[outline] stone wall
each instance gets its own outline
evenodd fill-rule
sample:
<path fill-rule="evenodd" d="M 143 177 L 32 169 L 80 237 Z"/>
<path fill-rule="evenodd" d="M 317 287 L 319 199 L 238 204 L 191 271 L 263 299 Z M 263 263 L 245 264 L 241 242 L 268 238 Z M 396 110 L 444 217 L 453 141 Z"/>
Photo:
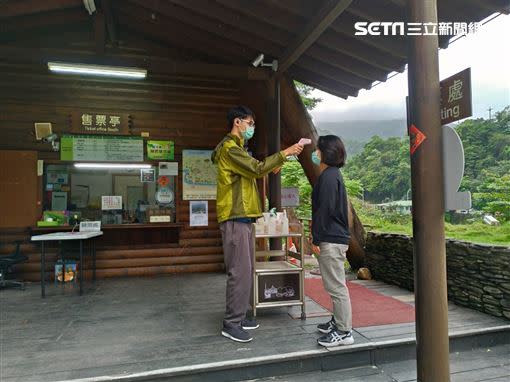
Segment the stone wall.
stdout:
<path fill-rule="evenodd" d="M 483 245 L 452 240 L 446 241 L 447 260 L 448 296 L 449 300 L 459 305 L 465 306 L 499 317 L 504 317 L 510 320 L 510 247 Z M 413 291 L 413 247 L 412 238 L 405 235 L 376 233 L 370 232 L 367 239 L 366 250 L 366 264 L 375 279 L 399 286 Z"/>

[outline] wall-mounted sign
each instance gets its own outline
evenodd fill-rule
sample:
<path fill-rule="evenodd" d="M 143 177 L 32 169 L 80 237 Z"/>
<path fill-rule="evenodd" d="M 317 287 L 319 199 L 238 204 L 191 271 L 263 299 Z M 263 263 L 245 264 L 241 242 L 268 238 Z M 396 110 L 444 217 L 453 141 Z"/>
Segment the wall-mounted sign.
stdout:
<path fill-rule="evenodd" d="M 101 210 L 121 210 L 122 208 L 122 196 L 102 196 L 102 206 Z"/>
<path fill-rule="evenodd" d="M 216 166 L 212 163 L 211 158 L 212 150 L 183 150 L 182 154 L 183 178 L 183 200 L 207 200 L 216 199 L 217 170 Z"/>
<path fill-rule="evenodd" d="M 148 140 L 147 143 L 147 158 L 153 160 L 174 160 L 174 141 L 154 140 Z"/>
<path fill-rule="evenodd" d="M 141 182 L 144 183 L 151 183 L 155 182 L 155 169 L 142 169 L 140 170 Z"/>
<path fill-rule="evenodd" d="M 129 114 L 121 113 L 99 112 L 91 112 L 87 111 L 83 112 L 76 111 L 71 114 L 71 131 L 74 133 L 86 134 L 125 135 L 129 134 L 129 122 L 130 118 Z"/>
<path fill-rule="evenodd" d="M 440 82 L 441 99 L 440 110 L 441 124 L 443 125 L 472 116 L 471 76 L 470 67 Z"/>
<path fill-rule="evenodd" d="M 170 188 L 166 187 L 162 187 L 157 191 L 155 196 L 156 200 L 159 204 L 171 204 L 174 200 L 174 194 L 172 190 Z"/>
<path fill-rule="evenodd" d="M 63 135 L 61 139 L 61 160 L 68 161 L 95 161 L 118 162 L 141 162 L 144 160 L 143 155 L 143 139 L 139 137 L 91 136 Z"/>
<path fill-rule="evenodd" d="M 159 176 L 178 176 L 178 162 L 159 162 L 158 171 Z"/>
<path fill-rule="evenodd" d="M 281 192 L 281 201 L 282 207 L 298 207 L 299 205 L 299 188 L 295 187 L 282 187 Z"/>

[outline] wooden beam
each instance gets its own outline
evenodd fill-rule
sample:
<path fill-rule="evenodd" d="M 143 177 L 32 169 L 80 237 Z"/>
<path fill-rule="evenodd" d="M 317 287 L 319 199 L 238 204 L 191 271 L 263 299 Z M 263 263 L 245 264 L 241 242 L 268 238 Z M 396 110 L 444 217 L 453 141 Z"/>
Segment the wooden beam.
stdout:
<path fill-rule="evenodd" d="M 322 90 L 329 93 L 345 99 L 349 96 L 358 96 L 358 89 L 353 89 L 335 81 L 317 74 L 295 66 L 294 66 L 289 69 L 288 74 L 289 78 L 297 80 L 303 83 Z"/>
<path fill-rule="evenodd" d="M 212 18 L 221 23 L 238 28 L 244 32 L 248 32 L 256 37 L 275 42 L 282 47 L 285 47 L 292 35 L 290 32 L 283 30 L 272 25 L 266 24 L 262 27 L 259 21 L 252 16 L 246 15 L 242 16 L 243 23 L 239 22 L 241 15 L 226 7 L 218 4 L 204 4 L 202 0 L 170 0 L 170 2 L 205 17 Z M 343 72 L 347 72 L 351 73 L 355 76 L 371 80 L 385 81 L 388 72 L 375 67 L 367 63 L 351 57 L 348 55 L 319 46 L 316 43 L 309 48 L 303 57 L 308 57 L 339 69 Z M 406 50 L 405 43 L 401 50 L 405 53 Z M 352 35 L 352 27 L 351 29 L 349 35 Z M 337 20 L 332 25 L 337 24 Z M 374 44 L 377 46 L 377 40 Z M 276 4 L 280 5 L 280 1 Z"/>
<path fill-rule="evenodd" d="M 76 9 L 65 9 L 42 14 L 35 14 L 3 20 L 1 28 L 3 33 L 17 32 L 26 30 L 48 28 L 55 26 L 67 25 L 68 24 L 75 25 L 78 23 L 84 23 L 89 21 L 89 17 L 86 13 Z"/>
<path fill-rule="evenodd" d="M 0 2 L 0 18 L 8 18 L 10 17 L 26 15 L 43 12 L 60 9 L 79 7 L 83 7 L 83 3 L 82 0 L 46 0 L 42 1 L 38 0 L 31 0 L 27 1 L 22 1 Z"/>
<path fill-rule="evenodd" d="M 486 10 L 494 12 L 499 12 L 508 15 L 510 12 L 510 4 L 507 0 L 503 0 L 498 2 L 486 0 L 466 0 L 467 3 L 469 3 L 473 4 L 478 7 Z"/>
<path fill-rule="evenodd" d="M 236 63 L 249 65 L 250 60 L 254 57 L 257 52 L 250 46 L 221 38 L 217 37 L 212 33 L 204 33 L 205 30 L 185 24 L 183 20 L 179 18 L 171 19 L 162 15 L 160 12 L 154 12 L 143 6 L 134 5 L 130 2 L 123 1 L 121 5 L 115 1 L 114 5 L 119 24 L 127 28 L 144 34 L 145 36 L 165 42 L 170 45 L 197 52 L 204 56 L 208 57 L 208 61 L 215 61 L 218 63 Z"/>
<path fill-rule="evenodd" d="M 402 59 L 386 54 L 380 50 L 364 44 L 360 44 L 358 40 L 337 33 L 328 29 L 317 40 L 317 45 L 321 47 L 333 50 L 359 60 L 374 67 L 390 72 L 402 66 Z M 282 29 L 294 34 L 303 28 L 303 24 L 302 17 L 296 17 L 294 14 L 286 12 L 278 12 L 278 18 L 271 17 L 271 12 L 277 12 L 279 9 L 270 9 L 260 1 L 243 2 L 241 7 L 238 0 L 217 0 L 215 1 L 229 8 L 234 10 L 240 14 L 240 19 L 243 19 L 245 15 L 251 16 L 259 21 L 259 27 L 263 28 L 265 24 L 269 24 L 277 28 Z M 271 4 L 279 4 L 279 2 L 272 2 Z"/>
<path fill-rule="evenodd" d="M 114 18 L 112 11 L 110 0 L 101 0 L 101 9 L 103 10 L 105 17 L 109 38 L 113 45 L 118 45 L 116 26 Z"/>
<path fill-rule="evenodd" d="M 96 54 L 100 55 L 104 54 L 105 50 L 106 35 L 105 34 L 105 18 L 104 14 L 102 10 L 96 10 L 94 16 L 94 30 L 95 44 Z"/>
<path fill-rule="evenodd" d="M 303 31 L 288 47 L 279 59 L 279 65 L 278 72 L 282 73 L 286 71 L 317 39 L 342 12 L 351 4 L 352 0 L 327 0 L 315 16 L 308 22 Z"/>
<path fill-rule="evenodd" d="M 363 0 L 357 0 L 353 6 L 348 9 L 348 12 L 356 18 L 362 18 L 362 21 L 378 22 L 379 21 L 394 21 L 405 20 L 405 8 L 403 8 L 391 3 L 379 1 Z"/>
<path fill-rule="evenodd" d="M 106 54 L 98 58 L 93 51 L 85 52 L 72 51 L 60 49 L 30 48 L 30 50 L 10 45 L 0 45 L 0 60 L 13 62 L 32 63 L 42 65 L 46 65 L 48 61 L 56 61 L 111 65 L 146 68 L 150 74 L 179 75 L 188 75 L 232 79 L 268 80 L 269 76 L 266 70 L 245 66 L 217 64 L 209 64 L 200 62 L 171 60 L 163 57 L 154 57 L 143 55 L 136 56 L 104 53 Z"/>
<path fill-rule="evenodd" d="M 181 34 L 189 30 L 197 30 L 202 29 L 208 33 L 207 36 L 212 39 L 216 35 L 223 39 L 223 43 L 230 41 L 238 46 L 235 50 L 236 54 L 247 41 L 252 41 L 251 47 L 270 55 L 277 56 L 284 47 L 278 45 L 273 41 L 257 38 L 253 34 L 237 30 L 237 26 L 233 27 L 224 25 L 215 21 L 168 3 L 160 3 L 156 19 L 160 20 L 165 25 L 170 25 L 176 22 L 182 22 L 187 24 L 187 27 L 181 29 Z M 305 55 L 300 61 L 298 66 L 319 73 L 327 73 L 328 77 L 331 78 L 344 85 L 351 92 L 355 92 L 359 88 L 370 88 L 373 81 L 341 69 L 335 67 Z M 151 11 L 140 10 L 136 11 L 130 3 L 136 4 L 142 7 L 148 7 L 152 4 L 146 1 L 138 0 L 130 0 L 128 4 L 123 7 L 123 11 L 142 13 Z M 246 59 L 247 67 L 256 54 Z M 206 49 L 212 45 L 206 44 Z M 222 45 L 215 44 L 214 47 Z"/>

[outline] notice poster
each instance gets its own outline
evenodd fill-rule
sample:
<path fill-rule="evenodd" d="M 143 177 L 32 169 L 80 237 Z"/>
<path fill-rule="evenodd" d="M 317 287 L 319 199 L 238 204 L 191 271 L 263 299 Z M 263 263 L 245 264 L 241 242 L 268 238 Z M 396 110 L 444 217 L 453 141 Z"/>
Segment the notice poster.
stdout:
<path fill-rule="evenodd" d="M 194 227 L 199 226 L 208 226 L 208 201 L 190 201 L 190 226 Z"/>
<path fill-rule="evenodd" d="M 102 210 L 121 210 L 122 208 L 122 196 L 102 196 Z"/>
<path fill-rule="evenodd" d="M 63 192 L 56 191 L 52 192 L 52 210 L 57 211 L 62 211 L 67 210 L 67 192 Z"/>
<path fill-rule="evenodd" d="M 178 162 L 159 162 L 159 170 L 158 172 L 159 176 L 178 176 Z"/>
<path fill-rule="evenodd" d="M 211 159 L 212 150 L 183 150 L 182 154 L 183 168 L 183 200 L 212 200 L 216 199 L 217 168 L 212 162 Z"/>

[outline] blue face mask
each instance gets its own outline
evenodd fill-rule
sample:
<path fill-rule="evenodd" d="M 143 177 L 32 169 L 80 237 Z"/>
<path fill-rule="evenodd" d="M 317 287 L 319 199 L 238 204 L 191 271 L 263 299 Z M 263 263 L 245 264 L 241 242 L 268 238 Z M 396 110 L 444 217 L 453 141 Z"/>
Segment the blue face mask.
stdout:
<path fill-rule="evenodd" d="M 242 135 L 244 140 L 248 140 L 252 138 L 254 134 L 255 130 L 255 127 L 253 126 L 249 126 L 246 130 L 242 132 Z"/>
<path fill-rule="evenodd" d="M 320 166 L 321 160 L 319 156 L 318 157 L 317 151 L 313 151 L 312 153 L 312 157 L 311 158 L 313 163 L 318 166 L 319 164 Z"/>

